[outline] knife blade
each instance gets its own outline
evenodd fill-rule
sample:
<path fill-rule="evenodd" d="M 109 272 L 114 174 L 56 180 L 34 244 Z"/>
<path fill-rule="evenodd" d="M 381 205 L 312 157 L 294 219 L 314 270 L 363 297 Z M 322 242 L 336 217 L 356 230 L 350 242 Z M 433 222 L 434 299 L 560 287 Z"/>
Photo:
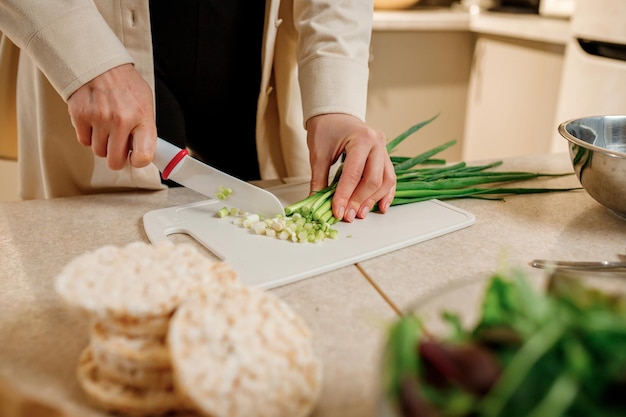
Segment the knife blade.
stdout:
<path fill-rule="evenodd" d="M 225 173 L 190 156 L 186 149 L 181 149 L 161 138 L 157 138 L 157 144 L 153 161 L 161 173 L 163 179 L 168 179 L 211 198 L 216 198 L 221 186 L 233 191 L 223 200 L 225 204 L 238 209 L 265 217 L 272 217 L 285 214 L 283 205 L 275 195 L 268 191 Z"/>

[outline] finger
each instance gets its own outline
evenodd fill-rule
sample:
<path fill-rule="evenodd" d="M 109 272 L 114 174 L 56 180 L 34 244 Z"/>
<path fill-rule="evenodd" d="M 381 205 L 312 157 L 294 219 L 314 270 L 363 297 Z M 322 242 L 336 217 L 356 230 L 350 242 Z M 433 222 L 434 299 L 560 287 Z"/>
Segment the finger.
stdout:
<path fill-rule="evenodd" d="M 134 129 L 131 136 L 131 141 L 132 148 L 129 159 L 132 166 L 138 168 L 144 167 L 150 164 L 153 159 L 156 146 L 156 136 L 157 138 L 156 126 L 152 123 L 143 123 Z"/>
<path fill-rule="evenodd" d="M 356 219 L 357 211 L 362 203 L 353 201 L 354 193 L 361 182 L 368 154 L 359 148 L 355 148 L 347 152 L 340 177 L 334 194 L 332 203 L 333 215 L 337 218 L 350 222 Z"/>
<path fill-rule="evenodd" d="M 108 142 L 109 134 L 108 130 L 103 129 L 103 125 L 99 127 L 93 127 L 91 131 L 91 139 L 90 139 L 92 151 L 96 156 L 104 158 L 107 156 L 108 148 Z"/>
<path fill-rule="evenodd" d="M 72 106 L 68 106 L 68 112 L 70 115 L 70 119 L 75 131 L 78 142 L 83 146 L 90 147 L 92 142 L 92 131 L 91 124 L 85 121 L 85 119 L 78 113 L 74 110 Z"/>
<path fill-rule="evenodd" d="M 378 204 L 378 209 L 381 213 L 385 213 L 390 206 L 395 194 L 395 174 L 392 180 L 390 177 L 386 176 L 380 188 L 371 196 L 365 199 L 357 212 L 357 217 L 362 219 L 366 218 L 369 213 L 376 204 Z"/>
<path fill-rule="evenodd" d="M 330 167 L 327 162 L 320 158 L 316 158 L 313 154 L 311 157 L 311 176 L 309 194 L 310 195 L 327 187 L 328 185 L 328 180 L 330 171 Z"/>
<path fill-rule="evenodd" d="M 92 144 L 92 129 L 90 125 L 82 123 L 78 124 L 78 122 L 75 126 L 75 130 L 78 141 L 80 144 L 86 147 L 90 147 Z"/>
<path fill-rule="evenodd" d="M 396 188 L 395 184 L 381 199 L 378 203 L 378 206 L 381 213 L 386 213 L 389 208 L 392 204 L 396 189 Z"/>
<path fill-rule="evenodd" d="M 348 205 L 351 214 L 355 209 L 355 217 L 363 219 L 367 217 L 373 206 L 375 205 L 379 198 L 383 196 L 384 192 L 382 187 L 383 181 L 382 169 L 371 169 L 372 161 L 370 160 L 365 170 L 361 181 L 349 201 Z"/>
<path fill-rule="evenodd" d="M 371 209 L 376 204 L 378 204 L 378 209 L 381 213 L 385 213 L 388 210 L 395 195 L 397 179 L 393 165 L 386 151 L 382 157 L 384 161 L 384 169 L 382 182 L 378 190 L 363 203 L 358 213 L 358 217 L 365 218 Z"/>
<path fill-rule="evenodd" d="M 385 148 L 378 147 L 373 149 L 367 159 L 363 174 L 358 184 L 348 202 L 346 213 L 344 220 L 350 222 L 357 218 L 366 218 L 369 213 L 379 200 L 383 199 L 384 211 L 388 208 L 387 204 L 391 204 L 390 195 L 392 199 L 395 189 L 396 178 L 393 166 Z"/>
<path fill-rule="evenodd" d="M 126 130 L 116 130 L 118 131 L 113 131 L 109 134 L 107 146 L 107 166 L 113 170 L 120 170 L 125 166 L 130 150 L 130 133 Z"/>
<path fill-rule="evenodd" d="M 314 177 L 312 176 L 310 183 L 309 195 L 311 195 L 321 190 L 325 189 L 328 185 L 328 176 L 329 171 L 327 171 L 327 173 L 322 179 L 322 176 Z"/>

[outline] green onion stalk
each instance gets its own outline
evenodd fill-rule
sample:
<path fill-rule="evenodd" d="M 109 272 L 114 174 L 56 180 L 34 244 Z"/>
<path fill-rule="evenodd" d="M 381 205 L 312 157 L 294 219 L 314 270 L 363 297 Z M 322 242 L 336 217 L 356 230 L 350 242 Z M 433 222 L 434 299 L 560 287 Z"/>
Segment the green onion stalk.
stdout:
<path fill-rule="evenodd" d="M 547 173 L 516 171 L 489 171 L 503 164 L 501 160 L 481 165 L 469 166 L 464 162 L 448 165 L 445 159 L 435 158 L 438 154 L 456 144 L 456 140 L 451 140 L 412 157 L 390 155 L 400 143 L 436 119 L 439 114 L 414 125 L 387 143 L 386 148 L 393 164 L 397 180 L 395 194 L 390 206 L 414 203 L 434 199 L 445 200 L 467 198 L 475 198 L 491 200 L 503 200 L 505 196 L 519 194 L 530 194 L 571 191 L 581 188 L 541 188 L 505 187 L 503 184 L 534 179 L 542 177 L 555 177 L 569 175 L 574 173 Z M 319 242 L 327 238 L 337 238 L 337 231 L 332 226 L 340 220 L 332 215 L 331 203 L 342 171 L 342 164 L 329 185 L 324 189 L 285 207 L 285 216 L 278 216 L 273 219 L 259 219 L 255 222 L 245 222 L 246 214 L 238 216 L 230 210 L 224 209 L 218 214 L 221 218 L 227 215 L 243 218 L 237 223 L 256 224 L 255 232 L 297 242 Z M 374 205 L 370 211 L 378 211 L 378 206 Z"/>

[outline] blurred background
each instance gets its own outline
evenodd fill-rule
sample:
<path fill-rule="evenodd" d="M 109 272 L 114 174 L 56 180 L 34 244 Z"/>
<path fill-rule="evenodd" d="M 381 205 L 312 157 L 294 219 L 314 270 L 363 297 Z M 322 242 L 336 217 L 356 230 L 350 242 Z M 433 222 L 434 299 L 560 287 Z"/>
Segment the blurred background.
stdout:
<path fill-rule="evenodd" d="M 603 114 L 626 114 L 626 0 L 375 0 L 374 23 L 372 37 L 367 122 L 384 131 L 390 140 L 414 124 L 440 113 L 438 119 L 398 148 L 396 155 L 412 155 L 455 138 L 459 143 L 440 155 L 451 161 L 488 159 L 566 151 L 566 142 L 557 132 L 558 125 L 568 119 Z M 0 130 L 0 201 L 17 200 L 17 145 L 12 134 Z M 11 88 L 11 80 L 0 79 L 0 88 Z M 15 115 L 2 113 L 0 119 L 8 117 Z"/>

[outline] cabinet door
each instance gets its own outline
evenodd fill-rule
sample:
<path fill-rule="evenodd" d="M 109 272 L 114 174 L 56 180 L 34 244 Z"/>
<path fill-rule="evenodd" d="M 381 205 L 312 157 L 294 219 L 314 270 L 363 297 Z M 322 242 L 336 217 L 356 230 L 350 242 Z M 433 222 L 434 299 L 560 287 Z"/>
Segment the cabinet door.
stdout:
<path fill-rule="evenodd" d="M 557 127 L 554 122 L 563 59 L 564 47 L 559 45 L 483 35 L 478 37 L 475 49 L 468 95 L 463 158 L 467 160 L 502 158 L 544 153 L 549 151 L 553 134 Z"/>
<path fill-rule="evenodd" d="M 473 45 L 472 35 L 466 31 L 373 31 L 369 91 L 367 106 L 367 120 L 370 125 L 385 132 L 389 140 L 415 124 L 440 113 L 439 117 L 431 124 L 402 143 L 394 155 L 412 156 L 453 139 L 457 140 L 458 144 L 437 155 L 451 161 L 460 159 L 461 154 L 467 92 Z"/>
<path fill-rule="evenodd" d="M 18 186 L 18 170 L 16 161 L 0 158 L 0 202 L 11 201 L 19 201 Z"/>
<path fill-rule="evenodd" d="M 17 79 L 17 69 L 19 58 L 19 50 L 4 34 L 0 32 L 0 133 L 0 158 L 5 159 L 13 160 L 17 159 L 16 102 L 15 91 Z"/>

